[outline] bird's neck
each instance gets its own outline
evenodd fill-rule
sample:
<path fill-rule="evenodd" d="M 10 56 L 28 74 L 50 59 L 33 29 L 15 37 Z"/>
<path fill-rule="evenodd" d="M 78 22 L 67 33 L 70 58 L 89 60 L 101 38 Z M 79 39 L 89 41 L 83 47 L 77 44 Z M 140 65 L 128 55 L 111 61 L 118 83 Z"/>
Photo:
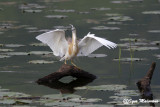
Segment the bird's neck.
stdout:
<path fill-rule="evenodd" d="M 76 30 L 73 30 L 72 33 L 72 43 L 75 44 L 76 44 L 77 40 L 76 34 Z"/>

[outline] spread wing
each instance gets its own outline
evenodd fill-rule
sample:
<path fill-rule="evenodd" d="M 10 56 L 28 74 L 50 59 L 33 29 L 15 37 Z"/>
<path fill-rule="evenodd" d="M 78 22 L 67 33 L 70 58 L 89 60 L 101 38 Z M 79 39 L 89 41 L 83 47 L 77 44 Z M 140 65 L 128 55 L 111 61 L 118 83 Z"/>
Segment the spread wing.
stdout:
<path fill-rule="evenodd" d="M 50 31 L 37 36 L 36 39 L 37 39 L 43 43 L 48 45 L 51 49 L 52 50 L 54 55 L 56 56 L 60 56 L 60 57 L 64 56 L 67 50 L 68 45 L 68 41 L 67 43 L 65 36 L 65 32 L 64 30 L 56 29 L 57 30 Z"/>
<path fill-rule="evenodd" d="M 80 41 L 78 45 L 79 47 L 79 51 L 78 56 L 87 56 L 96 50 L 104 45 L 105 46 L 110 49 L 112 48 L 116 48 L 117 44 L 114 43 L 103 38 L 97 37 L 93 35 L 95 34 L 92 34 L 88 33 L 87 36 L 86 36 Z"/>

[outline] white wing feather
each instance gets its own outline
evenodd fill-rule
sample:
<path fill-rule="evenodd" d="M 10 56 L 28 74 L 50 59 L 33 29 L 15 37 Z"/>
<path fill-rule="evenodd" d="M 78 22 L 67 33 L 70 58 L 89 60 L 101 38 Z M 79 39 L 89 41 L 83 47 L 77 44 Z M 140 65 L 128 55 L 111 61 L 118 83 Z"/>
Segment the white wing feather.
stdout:
<path fill-rule="evenodd" d="M 80 41 L 78 45 L 79 49 L 78 57 L 79 56 L 87 56 L 99 48 L 104 45 L 105 46 L 110 49 L 112 48 L 116 48 L 117 44 L 114 43 L 105 39 L 98 37 L 94 36 L 94 34 L 90 34 L 90 32 L 86 35 L 88 36 L 86 36 Z"/>
<path fill-rule="evenodd" d="M 57 30 L 50 31 L 42 34 L 36 37 L 36 39 L 37 39 L 43 43 L 48 45 L 51 49 L 52 50 L 54 55 L 57 56 L 63 57 L 65 54 L 67 50 L 68 45 L 68 41 L 67 43 L 65 36 L 65 32 L 64 30 L 56 29 Z"/>

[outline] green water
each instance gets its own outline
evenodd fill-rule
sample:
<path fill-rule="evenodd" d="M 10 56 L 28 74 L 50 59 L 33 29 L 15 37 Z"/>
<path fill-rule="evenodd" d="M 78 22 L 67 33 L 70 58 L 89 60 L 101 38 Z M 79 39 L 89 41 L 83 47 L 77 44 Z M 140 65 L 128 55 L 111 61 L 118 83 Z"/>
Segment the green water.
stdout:
<path fill-rule="evenodd" d="M 89 86 L 104 85 L 115 84 L 126 85 L 128 90 L 137 90 L 136 82 L 144 76 L 148 70 L 152 62 L 155 61 L 157 65 L 153 77 L 151 86 L 154 99 L 160 99 L 159 88 L 160 90 L 160 71 L 160 63 L 159 59 L 155 56 L 160 54 L 159 46 L 160 40 L 160 2 L 156 0 L 133 1 L 131 0 L 121 0 L 121 3 L 110 0 L 39 0 L 36 1 L 32 0 L 14 0 L 16 1 L 8 0 L 0 0 L 0 44 L 4 44 L 0 49 L 13 49 L 13 52 L 21 52 L 42 51 L 51 51 L 47 46 L 31 46 L 32 43 L 40 43 L 35 37 L 45 31 L 56 29 L 56 26 L 67 26 L 72 23 L 76 27 L 78 38 L 82 38 L 89 32 L 93 33 L 97 36 L 105 38 L 118 44 L 123 44 L 128 43 L 126 47 L 121 47 L 121 58 L 131 58 L 131 53 L 133 58 L 139 58 L 145 60 L 128 62 L 122 61 L 114 61 L 115 58 L 119 58 L 119 46 L 115 49 L 109 49 L 102 47 L 93 53 L 98 53 L 107 54 L 107 57 L 98 58 L 80 57 L 76 59 L 75 63 L 84 70 L 97 76 L 97 78 L 93 82 L 88 84 Z M 53 89 L 42 85 L 38 85 L 35 81 L 40 78 L 56 71 L 60 68 L 63 62 L 59 62 L 57 58 L 52 55 L 46 57 L 43 55 L 18 55 L 7 58 L 0 58 L 0 86 L 5 89 L 9 89 L 15 92 L 20 92 L 32 95 L 33 96 L 41 96 L 49 94 L 58 94 L 60 90 Z M 114 95 L 114 92 L 104 91 L 101 92 L 78 90 L 73 93 L 86 98 L 100 98 L 103 100 L 97 104 L 106 104 L 110 101 L 114 101 L 109 97 Z M 124 50 L 132 46 L 137 43 L 144 43 L 134 48 L 143 47 L 156 47 L 156 49 L 151 49 L 136 51 L 133 48 L 132 52 Z M 28 62 L 34 60 L 41 60 L 56 61 L 55 63 L 49 64 L 30 64 Z M 91 28 L 99 26 L 116 27 L 120 29 L 95 30 Z M 128 16 L 130 20 L 116 20 L 112 18 L 116 14 L 121 14 L 117 16 Z M 64 15 L 68 17 L 56 18 L 47 18 L 48 15 Z M 25 46 L 17 47 L 7 47 L 6 44 L 20 44 Z M 136 38 L 137 42 L 131 41 L 120 41 L 125 38 Z M 138 100 L 141 96 L 131 97 Z M 67 31 L 67 36 L 71 35 L 71 31 Z M 0 55 L 7 52 L 0 51 Z M 62 11 L 63 9 L 71 11 L 68 12 Z M 149 105 L 141 103 L 138 105 Z M 149 13 L 143 13 L 143 12 L 152 11 Z M 106 14 L 112 14 L 112 17 Z M 146 39 L 141 41 L 138 39 Z M 39 103 L 34 105 L 39 106 Z M 55 10 L 62 10 L 60 11 L 53 11 Z M 8 71 L 14 71 L 12 72 L 6 72 Z M 157 107 L 160 104 L 156 104 Z"/>

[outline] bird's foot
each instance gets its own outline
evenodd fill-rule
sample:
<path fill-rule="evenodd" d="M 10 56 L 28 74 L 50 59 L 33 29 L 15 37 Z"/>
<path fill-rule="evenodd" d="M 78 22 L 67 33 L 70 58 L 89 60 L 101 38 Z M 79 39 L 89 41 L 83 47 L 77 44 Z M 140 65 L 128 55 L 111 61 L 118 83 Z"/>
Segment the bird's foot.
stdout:
<path fill-rule="evenodd" d="M 79 69 L 81 68 L 77 66 L 76 66 L 75 67 Z"/>
<path fill-rule="evenodd" d="M 71 64 L 75 67 L 79 69 L 80 69 L 78 66 L 71 61 Z"/>

